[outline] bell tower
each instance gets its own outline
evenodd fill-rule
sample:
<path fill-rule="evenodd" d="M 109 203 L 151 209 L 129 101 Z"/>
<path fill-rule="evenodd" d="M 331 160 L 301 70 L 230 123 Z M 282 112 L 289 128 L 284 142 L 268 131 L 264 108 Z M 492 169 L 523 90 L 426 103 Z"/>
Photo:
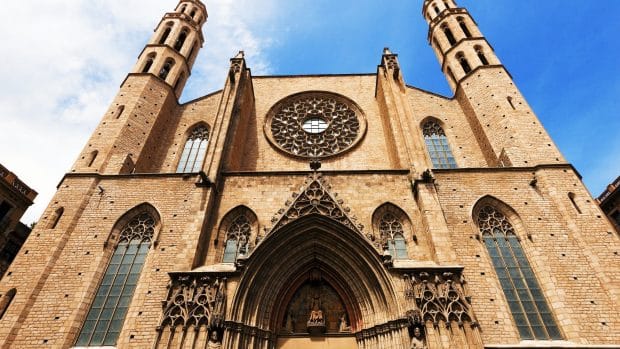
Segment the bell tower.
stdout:
<path fill-rule="evenodd" d="M 199 50 L 204 41 L 201 29 L 207 18 L 207 9 L 199 0 L 181 0 L 173 12 L 166 13 L 158 25 L 147 45 L 140 55 L 138 61 L 131 72 L 138 74 L 153 74 L 173 88 L 176 95 L 180 96 Z"/>
<path fill-rule="evenodd" d="M 454 0 L 425 0 L 423 4 L 423 15 L 429 25 L 428 40 L 438 58 L 441 68 L 464 111 L 490 167 L 526 167 L 544 164 L 565 163 L 563 157 L 514 83 L 510 74 L 495 53 L 491 45 L 480 31 L 476 22 L 466 9 L 458 6 Z"/>
<path fill-rule="evenodd" d="M 197 55 L 204 42 L 202 28 L 208 17 L 206 6 L 197 0 L 181 0 L 173 11 L 165 14 L 157 26 L 152 36 L 140 54 L 137 62 L 121 85 L 119 92 L 72 168 L 72 172 L 79 173 L 123 174 L 138 172 L 159 172 L 156 158 L 161 157 L 158 143 L 167 128 L 175 122 L 172 110 L 176 107 Z"/>

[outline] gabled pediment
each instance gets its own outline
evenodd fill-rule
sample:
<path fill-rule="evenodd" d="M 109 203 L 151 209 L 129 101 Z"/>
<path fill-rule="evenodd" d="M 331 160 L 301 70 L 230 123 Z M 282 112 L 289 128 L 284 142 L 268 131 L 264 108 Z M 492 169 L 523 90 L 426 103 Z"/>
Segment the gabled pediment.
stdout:
<path fill-rule="evenodd" d="M 286 201 L 284 208 L 279 210 L 276 216 L 273 217 L 271 221 L 273 225 L 270 229 L 266 229 L 269 234 L 296 220 L 306 216 L 315 215 L 323 216 L 338 222 L 356 232 L 363 235 L 363 225 L 359 223 L 355 217 L 350 215 L 350 208 L 344 206 L 344 200 L 337 199 L 338 193 L 330 193 L 331 187 L 319 173 L 314 173 L 307 178 L 301 193 L 292 193 L 292 199 Z"/>

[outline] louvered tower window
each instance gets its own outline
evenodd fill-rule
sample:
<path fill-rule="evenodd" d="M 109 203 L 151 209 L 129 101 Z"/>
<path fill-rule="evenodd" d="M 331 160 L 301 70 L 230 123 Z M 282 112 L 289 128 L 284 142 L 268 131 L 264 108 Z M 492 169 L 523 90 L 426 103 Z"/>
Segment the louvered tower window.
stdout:
<path fill-rule="evenodd" d="M 192 173 L 199 172 L 202 168 L 206 152 L 208 142 L 209 134 L 207 127 L 203 125 L 199 125 L 192 130 L 187 140 L 178 165 L 177 173 Z"/>
<path fill-rule="evenodd" d="M 430 120 L 423 124 L 423 133 L 427 149 L 434 168 L 441 169 L 450 169 L 458 167 L 456 163 L 448 142 L 448 140 L 443 129 L 436 120 Z"/>
<path fill-rule="evenodd" d="M 119 241 L 107 268 L 76 343 L 77 346 L 115 346 L 120 333 L 136 286 L 154 234 L 155 220 L 150 214 L 145 212 L 138 215 L 130 221 L 120 234 Z"/>
<path fill-rule="evenodd" d="M 479 212 L 477 222 L 509 306 L 520 336 L 524 340 L 557 340 L 562 339 L 558 326 L 544 297 L 542 291 L 511 224 L 503 213 L 490 206 L 485 206 Z"/>

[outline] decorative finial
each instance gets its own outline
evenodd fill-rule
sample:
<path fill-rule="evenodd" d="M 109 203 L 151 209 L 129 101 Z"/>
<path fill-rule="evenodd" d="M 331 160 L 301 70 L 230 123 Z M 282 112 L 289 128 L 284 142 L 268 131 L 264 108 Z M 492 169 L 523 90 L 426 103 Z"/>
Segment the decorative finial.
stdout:
<path fill-rule="evenodd" d="M 244 51 L 242 50 L 240 50 L 234 58 L 237 59 L 243 59 L 244 57 Z"/>
<path fill-rule="evenodd" d="M 383 54 L 386 55 L 390 55 L 392 54 L 391 50 L 387 47 L 386 46 L 383 50 Z"/>

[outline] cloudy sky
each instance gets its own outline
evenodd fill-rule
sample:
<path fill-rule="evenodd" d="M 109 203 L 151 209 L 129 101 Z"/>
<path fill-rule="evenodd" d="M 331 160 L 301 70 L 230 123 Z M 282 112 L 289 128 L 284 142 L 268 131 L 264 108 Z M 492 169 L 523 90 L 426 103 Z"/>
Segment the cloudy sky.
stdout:
<path fill-rule="evenodd" d="M 40 194 L 22 220 L 27 223 L 37 220 L 54 193 L 57 183 L 70 167 L 105 111 L 163 13 L 174 8 L 177 0 L 22 0 L 4 2 L 0 17 L 0 30 L 3 34 L 0 94 L 0 161 Z M 598 195 L 620 172 L 620 102 L 620 49 L 617 44 L 617 35 L 620 31 L 620 1 L 510 0 L 456 0 L 459 4 L 468 8 L 527 99 L 568 160 L 576 166 L 593 195 Z M 421 0 L 206 0 L 210 18 L 204 29 L 206 41 L 181 100 L 187 101 L 219 89 L 224 81 L 229 59 L 240 49 L 245 49 L 248 64 L 254 75 L 281 74 L 355 73 L 375 72 L 383 47 L 387 46 L 398 53 L 407 83 L 451 97 L 451 92 L 425 39 L 427 27 L 421 16 Z"/>

